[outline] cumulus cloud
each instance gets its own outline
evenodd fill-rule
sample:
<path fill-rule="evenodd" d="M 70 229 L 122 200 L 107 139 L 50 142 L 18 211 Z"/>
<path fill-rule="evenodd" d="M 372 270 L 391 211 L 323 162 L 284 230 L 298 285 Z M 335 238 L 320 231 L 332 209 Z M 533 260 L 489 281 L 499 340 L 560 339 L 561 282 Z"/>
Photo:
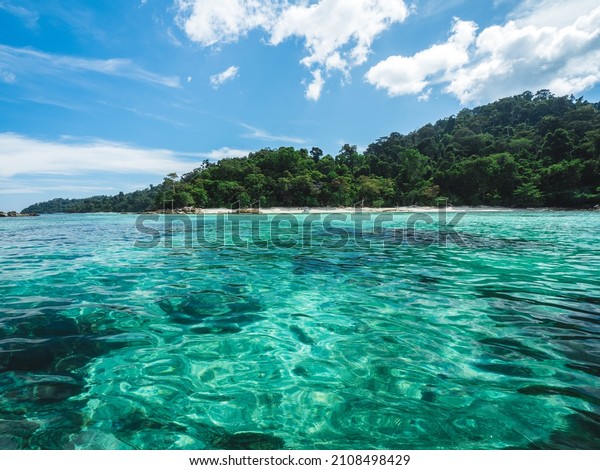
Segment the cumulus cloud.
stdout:
<path fill-rule="evenodd" d="M 352 68 L 365 62 L 371 50 L 371 46 L 376 37 L 395 23 L 404 21 L 409 12 L 404 0 L 321 0 L 310 3 L 304 0 L 224 0 L 217 2 L 210 0 L 178 0 L 180 24 L 189 38 L 205 47 L 234 42 L 254 29 L 263 29 L 269 36 L 268 43 L 275 46 L 293 37 L 301 38 L 308 53 L 300 62 L 309 69 L 313 79 L 307 87 L 306 98 L 314 100 L 318 99 L 324 86 L 326 76 L 333 71 L 341 71 L 346 77 Z"/>
<path fill-rule="evenodd" d="M 529 89 L 549 88 L 557 94 L 579 93 L 600 82 L 600 7 L 597 0 L 522 0 L 503 22 L 477 30 L 477 25 L 467 19 L 455 19 L 446 42 L 433 45 L 410 56 L 397 55 L 389 57 L 375 65 L 365 75 L 366 81 L 394 96 L 414 94 L 425 100 L 431 92 L 423 92 L 434 85 L 442 85 L 442 90 L 457 97 L 463 103 L 480 102 Z M 236 41 L 252 30 L 261 29 L 267 36 L 266 43 L 276 46 L 291 38 L 302 40 L 307 52 L 300 62 L 308 69 L 312 79 L 305 80 L 307 100 L 319 100 L 327 79 L 336 71 L 347 77 L 353 68 L 366 62 L 375 39 L 393 24 L 403 22 L 411 12 L 426 17 L 439 9 L 440 2 L 436 0 L 425 2 L 423 8 L 410 10 L 404 0 L 224 0 L 216 3 L 211 0 L 177 0 L 180 24 L 190 39 L 204 46 L 212 46 Z M 463 0 L 452 0 L 453 5 Z"/>
<path fill-rule="evenodd" d="M 198 165 L 198 161 L 185 161 L 179 153 L 164 149 L 146 149 L 133 147 L 122 143 L 94 139 L 89 141 L 74 139 L 64 139 L 57 141 L 47 141 L 12 133 L 1 133 L 0 138 L 0 178 L 10 178 L 20 175 L 77 175 L 95 172 L 101 172 L 163 175 L 173 171 L 182 172 L 189 171 Z"/>
<path fill-rule="evenodd" d="M 293 36 L 303 38 L 309 55 L 301 60 L 306 67 L 319 66 L 332 69 L 346 70 L 352 66 L 359 65 L 365 62 L 369 53 L 373 40 L 393 23 L 404 21 L 408 14 L 408 9 L 403 1 L 385 0 L 365 0 L 359 1 L 337 0 L 322 0 L 314 4 L 303 2 L 286 8 L 273 26 L 270 43 L 276 45 Z"/>
<path fill-rule="evenodd" d="M 391 56 L 377 64 L 368 71 L 365 77 L 368 82 L 379 88 L 386 89 L 390 96 L 421 93 L 426 87 L 443 79 L 446 74 L 468 63 L 469 59 L 468 49 L 475 39 L 476 25 L 467 21 L 455 20 L 451 35 L 447 42 L 434 45 L 410 57 L 400 56 Z"/>
<path fill-rule="evenodd" d="M 210 82 L 215 89 L 220 87 L 224 82 L 235 79 L 237 77 L 239 69 L 235 66 L 231 66 L 221 73 L 210 76 Z"/>
<path fill-rule="evenodd" d="M 581 9 L 579 2 L 566 2 L 572 5 L 562 5 L 573 22 L 567 23 L 558 15 L 543 15 L 548 23 L 543 24 L 533 15 L 529 23 L 525 19 L 511 20 L 500 26 L 492 26 L 483 30 L 477 39 L 471 62 L 451 76 L 446 90 L 456 96 L 462 103 L 491 100 L 504 95 L 517 93 L 526 89 L 534 90 L 547 88 L 560 95 L 581 92 L 600 82 L 600 6 L 590 11 Z M 575 16 L 573 10 L 579 12 Z"/>
<path fill-rule="evenodd" d="M 227 43 L 234 42 L 251 30 L 257 28 L 263 28 L 268 29 L 274 17 L 282 2 L 272 1 L 246 0 L 177 0 L 177 5 L 179 9 L 179 23 L 190 39 L 204 46 L 210 46 L 220 43 Z"/>
<path fill-rule="evenodd" d="M 443 91 L 455 96 L 464 104 L 489 101 L 525 90 L 549 89 L 560 95 L 582 92 L 600 82 L 600 8 L 596 0 L 526 0 L 512 13 L 504 24 L 488 26 L 476 34 L 476 24 L 456 19 L 449 40 L 443 44 L 436 44 L 409 57 L 393 56 L 381 61 L 370 69 L 365 76 L 366 81 L 379 88 L 384 89 L 392 96 L 421 93 L 428 86 L 434 84 L 444 84 Z"/>
<path fill-rule="evenodd" d="M 319 100 L 324 84 L 324 79 L 323 81 L 321 70 L 316 70 L 312 72 L 313 80 L 308 86 L 306 92 L 306 98 L 315 101 Z"/>

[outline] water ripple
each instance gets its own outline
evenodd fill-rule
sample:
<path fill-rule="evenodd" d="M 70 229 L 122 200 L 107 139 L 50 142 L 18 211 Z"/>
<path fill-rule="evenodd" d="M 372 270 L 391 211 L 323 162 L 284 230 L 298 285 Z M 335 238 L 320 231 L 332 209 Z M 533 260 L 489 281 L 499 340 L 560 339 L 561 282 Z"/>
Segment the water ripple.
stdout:
<path fill-rule="evenodd" d="M 383 231 L 361 233 L 374 246 L 334 248 L 329 245 L 287 248 L 185 247 L 179 228 L 170 234 L 175 248 L 135 248 L 134 217 L 106 215 L 60 216 L 12 220 L 0 243 L 0 394 L 0 449 L 205 449 L 352 448 L 535 449 L 598 448 L 600 444 L 600 294 L 600 256 L 597 249 L 598 213 L 470 213 L 458 227 L 467 245 L 440 247 L 435 225 L 411 235 L 403 227 L 404 215 Z M 314 228 L 313 239 L 323 241 L 327 235 Z M 420 239 L 421 244 L 405 244 L 408 235 Z"/>

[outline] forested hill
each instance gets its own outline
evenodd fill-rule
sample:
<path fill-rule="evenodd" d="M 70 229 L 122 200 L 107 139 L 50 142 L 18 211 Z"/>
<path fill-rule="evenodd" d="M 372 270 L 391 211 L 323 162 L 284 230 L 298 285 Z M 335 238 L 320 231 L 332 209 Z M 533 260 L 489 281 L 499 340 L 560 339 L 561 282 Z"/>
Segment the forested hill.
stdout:
<path fill-rule="evenodd" d="M 472 109 L 464 109 L 454 116 L 426 125 L 407 135 L 393 133 L 370 144 L 363 153 L 358 152 L 356 146 L 344 145 L 337 156 L 326 155 L 316 146 L 310 150 L 287 147 L 260 150 L 243 158 L 226 158 L 216 163 L 204 162 L 201 167 L 181 177 L 171 174 L 157 187 L 125 195 L 77 200 L 55 200 L 27 207 L 23 212 L 137 211 L 150 208 L 163 208 L 163 200 L 174 200 L 175 206 L 221 207 L 258 205 L 267 206 L 351 206 L 360 201 L 373 207 L 419 204 L 433 204 L 438 197 L 447 197 L 452 204 L 497 205 L 513 207 L 591 207 L 600 203 L 600 103 L 589 103 L 581 98 L 553 96 L 547 89 L 535 93 L 527 92 Z"/>
<path fill-rule="evenodd" d="M 156 200 L 160 199 L 162 192 L 162 185 L 154 186 L 152 185 L 148 188 L 125 194 L 121 191 L 118 195 L 110 196 L 95 196 L 87 198 L 77 199 L 71 199 L 57 198 L 49 201 L 34 204 L 24 209 L 22 213 L 81 213 L 104 212 L 141 212 L 154 207 Z"/>

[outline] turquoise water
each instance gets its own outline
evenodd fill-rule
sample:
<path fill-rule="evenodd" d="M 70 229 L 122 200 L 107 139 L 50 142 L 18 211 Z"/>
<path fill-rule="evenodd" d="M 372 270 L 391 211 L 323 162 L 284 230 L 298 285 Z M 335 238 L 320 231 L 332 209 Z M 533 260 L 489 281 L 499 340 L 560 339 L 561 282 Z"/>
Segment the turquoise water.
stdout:
<path fill-rule="evenodd" d="M 136 231 L 134 215 L 62 215 L 0 220 L 0 449 L 203 449 L 208 448 L 403 449 L 600 448 L 600 213 L 525 212 L 469 213 L 456 226 L 465 243 L 441 246 L 437 216 L 407 229 L 408 214 L 394 214 L 393 220 L 376 229 L 368 215 L 360 230 L 347 221 L 337 221 L 337 235 L 316 223 L 283 239 L 299 242 L 272 247 L 268 221 L 258 232 L 264 242 L 242 247 L 218 242 L 217 216 L 209 216 L 201 226 L 214 243 L 191 243 L 182 224 L 165 228 L 162 222 L 145 222 L 146 232 Z M 160 232 L 162 246 L 139 247 L 153 236 Z M 251 240 L 252 229 L 242 223 L 240 239 Z M 232 239 L 226 225 L 224 239 Z M 360 244 L 350 241 L 361 234 Z"/>

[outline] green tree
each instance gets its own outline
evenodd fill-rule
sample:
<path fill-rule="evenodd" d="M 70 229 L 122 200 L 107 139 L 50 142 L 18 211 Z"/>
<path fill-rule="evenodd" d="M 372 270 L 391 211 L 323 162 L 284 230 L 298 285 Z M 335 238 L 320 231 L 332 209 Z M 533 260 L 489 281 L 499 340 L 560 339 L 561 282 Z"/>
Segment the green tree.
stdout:
<path fill-rule="evenodd" d="M 544 201 L 544 195 L 533 182 L 527 182 L 522 184 L 515 190 L 514 195 L 514 202 L 517 207 L 539 207 L 543 205 Z"/>

